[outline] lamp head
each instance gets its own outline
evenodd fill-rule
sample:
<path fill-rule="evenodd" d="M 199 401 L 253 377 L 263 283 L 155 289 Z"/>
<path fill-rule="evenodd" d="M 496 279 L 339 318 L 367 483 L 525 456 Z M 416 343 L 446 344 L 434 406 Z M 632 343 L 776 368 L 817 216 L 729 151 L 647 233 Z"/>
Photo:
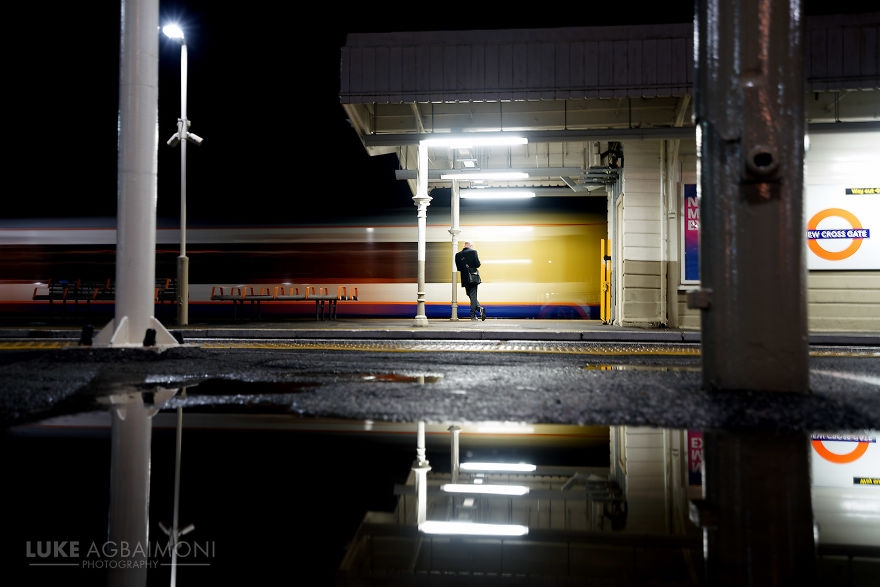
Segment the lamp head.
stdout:
<path fill-rule="evenodd" d="M 163 26 L 162 31 L 168 38 L 178 40 L 182 43 L 184 42 L 184 33 L 182 28 L 178 24 L 174 23 L 171 23 Z"/>

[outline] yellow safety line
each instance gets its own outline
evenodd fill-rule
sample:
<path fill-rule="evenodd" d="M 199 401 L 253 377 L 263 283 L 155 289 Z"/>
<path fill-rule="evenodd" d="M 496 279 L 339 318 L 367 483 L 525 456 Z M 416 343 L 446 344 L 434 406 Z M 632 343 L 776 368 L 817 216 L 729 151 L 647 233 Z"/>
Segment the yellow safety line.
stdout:
<path fill-rule="evenodd" d="M 666 343 L 621 343 L 567 342 L 485 341 L 446 341 L 442 340 L 422 341 L 398 340 L 348 341 L 336 340 L 242 340 L 203 341 L 196 343 L 187 342 L 204 349 L 321 350 L 397 352 L 509 352 L 556 354 L 573 354 L 615 356 L 630 356 L 639 355 L 700 357 L 700 345 L 682 345 Z M 49 350 L 78 346 L 78 342 L 69 340 L 13 340 L 0 342 L 0 350 Z M 880 357 L 880 350 L 873 347 L 872 348 L 812 349 L 808 352 L 810 357 Z"/>

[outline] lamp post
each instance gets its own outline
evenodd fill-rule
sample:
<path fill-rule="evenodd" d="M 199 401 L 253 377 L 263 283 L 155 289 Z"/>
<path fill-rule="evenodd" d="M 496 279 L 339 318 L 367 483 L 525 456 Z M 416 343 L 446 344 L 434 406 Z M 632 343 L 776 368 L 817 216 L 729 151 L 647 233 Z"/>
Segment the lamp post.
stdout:
<path fill-rule="evenodd" d="M 190 123 L 187 119 L 187 48 L 182 28 L 176 24 L 168 24 L 163 27 L 162 31 L 169 38 L 179 40 L 181 48 L 181 113 L 178 122 L 178 130 L 166 143 L 173 147 L 179 144 L 181 157 L 180 168 L 180 252 L 177 265 L 177 280 L 178 324 L 182 326 L 188 325 L 189 273 L 189 265 L 186 253 L 186 145 L 188 141 L 198 145 L 204 140 L 197 135 L 189 132 Z"/>

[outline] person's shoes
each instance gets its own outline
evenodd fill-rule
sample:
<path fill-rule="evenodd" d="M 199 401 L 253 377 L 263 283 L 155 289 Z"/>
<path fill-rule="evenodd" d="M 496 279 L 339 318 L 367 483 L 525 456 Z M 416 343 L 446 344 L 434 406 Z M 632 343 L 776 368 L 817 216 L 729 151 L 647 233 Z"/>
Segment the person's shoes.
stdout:
<path fill-rule="evenodd" d="M 478 321 L 478 318 L 475 316 L 473 316 L 469 319 L 472 321 Z"/>
<path fill-rule="evenodd" d="M 481 306 L 480 309 L 480 319 L 483 321 L 485 321 L 486 317 L 485 308 Z"/>

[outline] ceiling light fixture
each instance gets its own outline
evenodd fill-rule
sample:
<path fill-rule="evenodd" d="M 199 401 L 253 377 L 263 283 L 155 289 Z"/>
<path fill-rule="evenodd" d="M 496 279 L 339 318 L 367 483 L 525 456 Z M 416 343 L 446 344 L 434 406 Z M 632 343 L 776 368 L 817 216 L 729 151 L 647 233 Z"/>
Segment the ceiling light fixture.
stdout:
<path fill-rule="evenodd" d="M 434 137 L 420 140 L 420 144 L 431 147 L 440 147 L 463 148 L 478 146 L 502 146 L 523 145 L 528 143 L 528 138 L 520 136 L 507 136 L 503 134 L 495 135 L 466 136 L 458 135 L 452 135 L 444 137 Z"/>
<path fill-rule="evenodd" d="M 505 536 L 522 536 L 528 534 L 528 526 L 512 524 L 496 524 L 465 522 L 439 521 L 426 521 L 418 525 L 419 530 L 427 534 L 462 535 Z"/>
<path fill-rule="evenodd" d="M 464 189 L 459 191 L 459 197 L 463 199 L 524 199 L 537 197 L 535 191 L 520 189 L 502 189 L 484 188 L 482 189 Z"/>

